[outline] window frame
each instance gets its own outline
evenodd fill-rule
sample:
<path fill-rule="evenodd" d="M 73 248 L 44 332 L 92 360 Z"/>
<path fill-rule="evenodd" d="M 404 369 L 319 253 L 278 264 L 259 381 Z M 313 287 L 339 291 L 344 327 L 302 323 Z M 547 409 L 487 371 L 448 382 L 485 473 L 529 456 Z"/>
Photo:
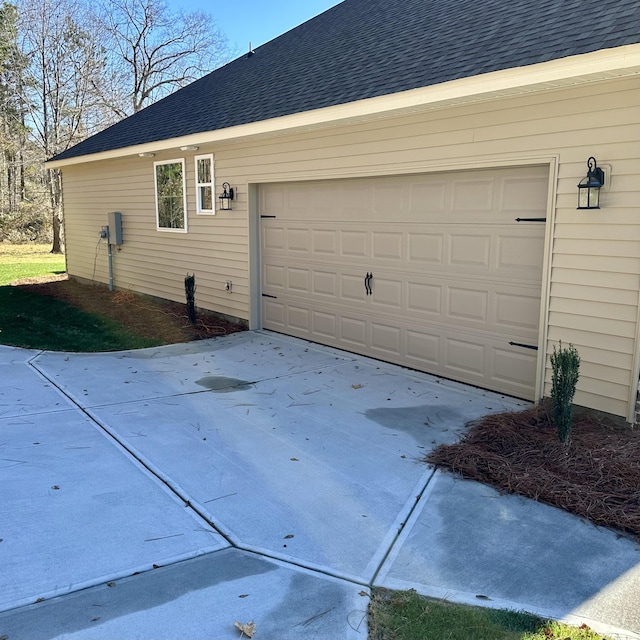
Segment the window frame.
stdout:
<path fill-rule="evenodd" d="M 202 154 L 194 156 L 194 173 L 196 205 L 196 211 L 197 215 L 216 215 L 215 175 L 214 156 L 213 152 L 206 154 Z M 198 161 L 205 159 L 210 160 L 210 182 L 199 182 Z M 201 206 L 200 193 L 201 187 L 207 187 L 207 186 L 211 188 L 211 209 L 205 209 Z"/>
<path fill-rule="evenodd" d="M 154 185 L 155 197 L 156 219 L 156 230 L 162 232 L 166 232 L 187 233 L 188 229 L 187 191 L 186 176 L 186 166 L 184 157 L 173 159 L 163 160 L 154 162 Z M 183 213 L 183 228 L 160 226 L 160 215 L 158 195 L 158 180 L 157 167 L 164 165 L 169 165 L 172 164 L 180 164 L 182 169 L 182 191 Z"/>

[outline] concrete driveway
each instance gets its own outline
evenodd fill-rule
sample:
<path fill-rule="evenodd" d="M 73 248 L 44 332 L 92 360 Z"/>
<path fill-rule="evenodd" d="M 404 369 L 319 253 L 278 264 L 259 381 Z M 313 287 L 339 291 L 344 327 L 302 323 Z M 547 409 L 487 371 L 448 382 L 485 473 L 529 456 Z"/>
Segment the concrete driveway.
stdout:
<path fill-rule="evenodd" d="M 516 496 L 502 496 L 486 486 L 437 471 L 419 461 L 436 444 L 456 441 L 468 420 L 526 404 L 517 400 L 299 340 L 265 332 L 247 332 L 218 339 L 146 350 L 103 354 L 41 353 L 0 346 L 0 475 L 4 494 L 0 506 L 0 639 L 221 639 L 241 637 L 233 622 L 256 622 L 255 640 L 367 638 L 366 612 L 370 587 L 413 588 L 426 595 L 479 605 L 522 609 L 591 626 L 624 638 L 640 638 L 640 548 L 635 542 L 557 510 Z"/>

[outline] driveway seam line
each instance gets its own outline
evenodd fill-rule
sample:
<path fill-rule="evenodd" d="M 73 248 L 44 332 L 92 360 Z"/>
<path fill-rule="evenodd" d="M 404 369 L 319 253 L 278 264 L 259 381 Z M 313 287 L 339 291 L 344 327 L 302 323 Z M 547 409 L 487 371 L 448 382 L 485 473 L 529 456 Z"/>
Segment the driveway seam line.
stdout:
<path fill-rule="evenodd" d="M 191 500 L 188 494 L 183 495 L 181 490 L 170 483 L 159 473 L 155 471 L 131 449 L 125 444 L 106 426 L 96 417 L 91 414 L 90 410 L 97 407 L 84 407 L 56 383 L 49 375 L 34 364 L 28 363 L 39 372 L 61 393 L 66 397 L 95 425 L 105 434 L 122 450 L 157 480 L 165 486 L 201 519 L 214 529 L 230 546 L 225 548 L 232 548 L 261 557 L 280 562 L 309 571 L 368 588 L 373 584 L 373 579 L 370 583 L 364 578 L 360 580 L 333 573 L 329 570 L 323 570 L 317 567 L 306 565 L 302 562 L 297 562 L 279 557 L 262 551 L 258 551 L 234 542 L 230 535 L 220 530 L 218 526 L 207 517 L 201 511 Z M 183 394 L 177 394 L 171 397 L 211 392 L 211 389 Z M 216 551 L 210 551 L 200 555 L 207 555 Z M 409 514 L 413 513 L 413 507 Z M 388 552 L 384 556 L 385 560 Z"/>
<path fill-rule="evenodd" d="M 301 561 L 296 561 L 285 559 L 274 554 L 254 549 L 240 545 L 235 545 L 234 548 L 259 557 L 267 559 L 315 573 L 367 588 L 371 588 L 371 584 L 367 582 L 366 578 L 359 580 L 354 577 L 348 577 L 332 572 L 328 569 L 324 570 L 318 567 L 305 564 Z"/>
<path fill-rule="evenodd" d="M 392 553 L 396 544 L 410 521 L 414 513 L 420 504 L 425 493 L 435 477 L 436 472 L 436 468 L 434 467 L 426 482 L 416 498 L 401 526 L 389 545 L 385 554 L 373 575 L 369 586 L 373 587 L 383 567 Z"/>
<path fill-rule="evenodd" d="M 224 539 L 227 543 L 233 547 L 237 546 L 207 518 L 197 509 L 193 505 L 189 499 L 184 497 L 172 486 L 163 478 L 146 464 L 140 457 L 118 438 L 85 408 L 62 388 L 50 377 L 30 362 L 29 365 L 32 366 L 54 385 L 57 390 L 67 398 L 103 433 L 123 451 L 146 470 L 150 475 L 165 486 L 201 519 L 214 529 L 214 531 Z"/>

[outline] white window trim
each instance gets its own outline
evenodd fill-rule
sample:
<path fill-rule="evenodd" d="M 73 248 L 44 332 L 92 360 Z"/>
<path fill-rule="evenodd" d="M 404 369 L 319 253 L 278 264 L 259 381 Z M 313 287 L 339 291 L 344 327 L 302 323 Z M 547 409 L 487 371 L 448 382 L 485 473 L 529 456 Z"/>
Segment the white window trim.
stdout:
<path fill-rule="evenodd" d="M 199 215 L 216 215 L 216 204 L 215 181 L 215 177 L 214 154 L 206 154 L 196 155 L 194 158 L 194 166 L 196 205 L 196 213 Z M 211 173 L 211 183 L 200 183 L 198 180 L 198 159 L 210 159 Z M 200 202 L 199 192 L 201 186 L 211 186 L 212 202 L 212 209 L 201 209 Z"/>
<path fill-rule="evenodd" d="M 186 180 L 186 168 L 184 158 L 176 158 L 178 159 L 173 159 L 154 162 L 154 173 L 153 173 L 155 197 L 155 203 L 156 225 L 157 231 L 164 232 L 183 233 L 187 233 L 188 219 L 187 203 Z M 161 227 L 159 224 L 159 217 L 158 196 L 156 167 L 158 166 L 178 163 L 182 164 L 182 178 L 183 200 L 184 222 L 184 228 L 181 229 L 177 228 Z"/>

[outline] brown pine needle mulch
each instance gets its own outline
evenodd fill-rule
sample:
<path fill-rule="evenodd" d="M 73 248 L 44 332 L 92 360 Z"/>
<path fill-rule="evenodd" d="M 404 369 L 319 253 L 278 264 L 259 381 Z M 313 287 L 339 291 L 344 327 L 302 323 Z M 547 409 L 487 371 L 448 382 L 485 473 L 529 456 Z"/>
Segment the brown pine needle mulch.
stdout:
<path fill-rule="evenodd" d="M 192 325 L 189 321 L 185 303 L 166 301 L 142 296 L 126 290 L 109 291 L 108 287 L 102 285 L 83 283 L 69 278 L 65 275 L 54 278 L 33 278 L 20 280 L 13 283 L 39 294 L 62 300 L 86 312 L 100 315 L 113 319 L 139 336 L 158 339 L 163 345 L 221 336 L 246 330 L 244 325 L 206 311 L 198 310 L 196 324 Z"/>
<path fill-rule="evenodd" d="M 569 444 L 564 446 L 558 438 L 547 403 L 519 412 L 510 412 L 488 416 L 473 424 L 462 440 L 456 444 L 439 446 L 425 458 L 426 462 L 445 467 L 467 478 L 482 482 L 508 493 L 516 493 L 565 510 L 588 519 L 596 524 L 640 536 L 640 430 L 606 420 L 586 411 L 575 414 Z"/>

